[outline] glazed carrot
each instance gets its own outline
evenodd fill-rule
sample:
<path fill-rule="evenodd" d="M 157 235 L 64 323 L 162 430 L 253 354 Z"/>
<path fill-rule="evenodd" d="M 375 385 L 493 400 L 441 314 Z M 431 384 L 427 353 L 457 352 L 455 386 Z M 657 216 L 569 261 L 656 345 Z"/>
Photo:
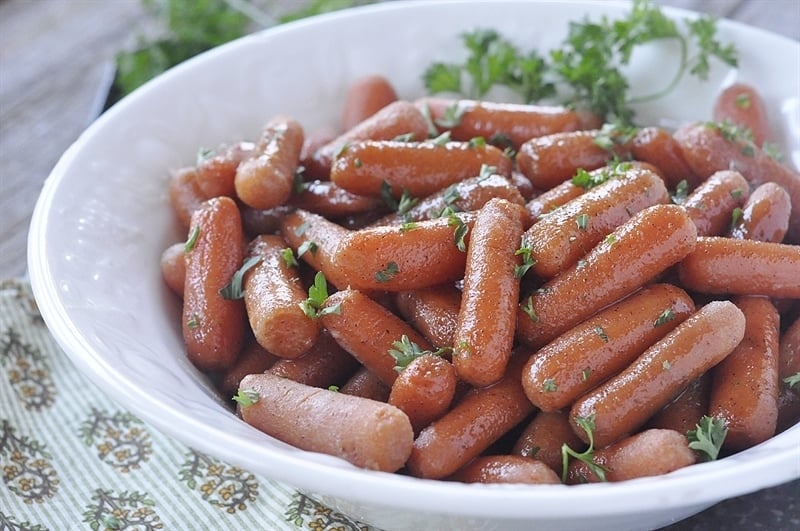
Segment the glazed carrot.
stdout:
<path fill-rule="evenodd" d="M 800 246 L 718 237 L 697 238 L 696 248 L 680 262 L 677 269 L 681 284 L 688 290 L 707 294 L 764 295 L 780 298 L 800 298 L 800 283 L 797 278 L 800 267 Z"/>
<path fill-rule="evenodd" d="M 345 95 L 341 121 L 344 129 L 348 130 L 365 120 L 386 106 L 398 99 L 395 89 L 386 77 L 379 75 L 368 75 L 355 80 L 348 87 Z"/>
<path fill-rule="evenodd" d="M 393 291 L 406 290 L 432 286 L 457 280 L 463 276 L 467 253 L 459 249 L 459 244 L 468 246 L 474 214 L 464 213 L 447 217 L 421 221 L 408 226 L 375 226 L 351 232 L 343 237 L 336 248 L 332 261 L 337 277 L 342 279 L 342 283 L 333 282 L 340 286 L 350 286 L 355 289 Z M 463 240 L 459 237 L 462 230 L 466 230 Z"/>
<path fill-rule="evenodd" d="M 293 195 L 289 201 L 292 206 L 315 213 L 333 219 L 375 210 L 379 210 L 385 206 L 384 202 L 379 198 L 353 194 L 345 189 L 330 181 L 322 181 L 317 180 L 304 183 L 302 191 Z"/>
<path fill-rule="evenodd" d="M 362 468 L 394 473 L 403 466 L 409 456 L 413 442 L 413 431 L 406 415 L 393 406 L 372 400 L 309 386 L 267 373 L 247 375 L 240 384 L 240 394 L 246 397 L 239 410 L 244 421 L 273 437 L 301 449 L 334 455 Z"/>
<path fill-rule="evenodd" d="M 384 107 L 368 118 L 357 124 L 318 149 L 311 158 L 304 161 L 309 176 L 313 179 L 320 179 L 324 180 L 328 178 L 333 160 L 344 147 L 357 141 L 370 140 L 391 140 L 403 135 L 410 135 L 411 139 L 418 141 L 424 140 L 428 135 L 428 123 L 426 119 L 416 106 L 410 102 L 399 100 Z"/>
<path fill-rule="evenodd" d="M 573 184 L 571 178 L 561 183 L 540 194 L 526 203 L 526 209 L 528 210 L 531 224 L 535 223 L 562 205 L 586 192 L 587 188 Z"/>
<path fill-rule="evenodd" d="M 477 387 L 487 386 L 500 380 L 504 375 L 514 340 L 517 302 L 519 298 L 520 275 L 515 272 L 521 260 L 515 253 L 518 248 L 526 215 L 525 207 L 500 199 L 491 199 L 477 214 L 467 251 L 466 266 L 460 309 L 453 341 L 453 362 L 459 378 Z"/>
<path fill-rule="evenodd" d="M 388 403 L 394 405 L 407 414 L 416 433 L 446 413 L 455 395 L 457 379 L 455 370 L 451 363 L 445 359 L 432 353 L 427 353 L 415 358 L 401 370 L 392 385 Z"/>
<path fill-rule="evenodd" d="M 461 304 L 461 291 L 451 284 L 442 284 L 442 285 L 414 290 L 397 292 L 394 301 L 401 316 L 426 338 L 430 343 L 439 347 L 451 346 Z"/>
<path fill-rule="evenodd" d="M 303 175 L 305 176 L 307 169 L 314 164 L 313 157 L 318 150 L 338 137 L 340 133 L 338 130 L 331 127 L 324 126 L 310 131 L 305 135 L 303 146 L 300 155 L 300 164 L 303 168 Z M 327 169 L 325 173 L 325 178 L 327 178 Z"/>
<path fill-rule="evenodd" d="M 373 373 L 363 366 L 354 373 L 340 389 L 341 393 L 367 398 L 383 402 L 387 402 L 392 387 L 386 385 Z"/>
<path fill-rule="evenodd" d="M 728 233 L 729 237 L 777 243 L 781 243 L 788 229 L 789 221 L 792 209 L 791 201 L 787 192 L 777 184 L 769 182 L 761 185 L 754 190 L 741 209 L 741 216 L 734 223 Z"/>
<path fill-rule="evenodd" d="M 567 407 L 577 398 L 623 370 L 645 350 L 663 337 L 687 318 L 695 309 L 692 299 L 681 289 L 668 284 L 655 284 L 646 287 L 621 301 L 603 310 L 569 330 L 531 355 L 523 370 L 522 381 L 526 394 L 532 403 L 544 411 L 552 411 Z"/>
<path fill-rule="evenodd" d="M 447 479 L 451 481 L 457 481 L 467 483 L 501 483 L 512 484 L 516 483 L 533 484 L 560 484 L 560 477 L 549 467 L 540 461 L 516 455 L 494 455 L 490 456 L 479 456 Z"/>
<path fill-rule="evenodd" d="M 225 398 L 229 398 L 236 393 L 241 380 L 249 374 L 253 374 L 265 372 L 268 369 L 280 359 L 267 351 L 251 337 L 234 364 L 224 371 L 219 387 L 220 391 Z"/>
<path fill-rule="evenodd" d="M 571 449 L 581 450 L 585 445 L 573 431 L 569 421 L 568 412 L 563 410 L 548 412 L 537 412 L 514 444 L 512 452 L 518 455 L 539 461 L 545 464 L 560 476 L 563 467 L 562 454 L 562 445 L 567 444 Z"/>
<path fill-rule="evenodd" d="M 740 134 L 723 125 L 695 123 L 686 125 L 677 130 L 674 136 L 681 145 L 685 158 L 695 173 L 701 176 L 708 176 L 719 170 L 733 169 L 740 172 L 750 184 L 754 188 L 766 182 L 774 182 L 784 188 L 790 196 L 792 205 L 800 205 L 800 174 L 775 160 Z M 786 241 L 790 243 L 800 243 L 800 208 L 794 208 L 790 217 L 790 223 Z"/>
<path fill-rule="evenodd" d="M 635 361 L 619 374 L 579 399 L 571 407 L 570 416 L 574 431 L 587 443 L 588 435 L 578 424 L 576 418 L 594 418 L 594 442 L 597 447 L 603 447 L 613 443 L 632 433 L 675 397 L 693 380 L 718 363 L 734 350 L 744 336 L 745 322 L 744 314 L 732 303 L 727 301 L 715 301 L 707 304 L 639 356 Z"/>
<path fill-rule="evenodd" d="M 562 132 L 600 127 L 601 123 L 596 115 L 580 112 L 559 106 L 501 103 L 428 97 L 420 99 L 415 103 L 423 110 L 427 109 L 432 120 L 440 132 L 450 131 L 453 139 L 466 141 L 476 137 L 482 137 L 489 141 L 507 144 L 517 151 L 522 144 L 532 138 Z"/>
<path fill-rule="evenodd" d="M 578 263 L 545 284 L 533 294 L 523 298 L 518 311 L 517 335 L 529 347 L 540 348 L 602 308 L 631 293 L 686 256 L 695 247 L 696 235 L 695 226 L 682 208 L 675 205 L 656 205 L 643 210 L 622 225 L 593 249 Z"/>
<path fill-rule="evenodd" d="M 650 429 L 629 437 L 609 447 L 595 451 L 592 458 L 593 463 L 605 469 L 605 481 L 614 482 L 643 477 L 662 475 L 695 463 L 696 459 L 695 453 L 688 447 L 688 441 L 684 435 L 672 430 Z M 601 481 L 594 471 L 584 461 L 574 460 L 570 463 L 567 480 L 567 484 L 575 484 Z"/>
<path fill-rule="evenodd" d="M 300 158 L 300 153 L 304 140 L 304 132 L 302 126 L 294 119 L 283 117 L 274 117 L 265 125 L 252 157 L 242 162 L 237 168 L 234 182 L 237 197 L 247 205 L 259 209 L 268 209 L 285 203 L 292 194 L 295 174 Z"/>
<path fill-rule="evenodd" d="M 391 140 L 367 140 L 350 144 L 333 160 L 329 177 L 334 183 L 357 195 L 380 197 L 384 187 L 388 185 L 394 198 L 400 198 L 404 191 L 416 198 L 430 195 L 450 185 L 480 174 L 482 166 L 493 166 L 496 172 L 507 177 L 511 175 L 512 162 L 503 152 L 494 146 L 467 142 L 407 142 Z"/>
<path fill-rule="evenodd" d="M 778 366 L 779 314 L 767 297 L 746 296 L 736 298 L 734 302 L 744 315 L 746 320 L 744 338 L 734 351 L 712 369 L 712 381 L 710 398 L 709 415 L 726 420 L 728 432 L 724 442 L 724 449 L 736 451 L 748 448 L 766 440 L 775 433 L 778 413 L 777 405 L 779 390 Z"/>
<path fill-rule="evenodd" d="M 695 429 L 703 416 L 708 414 L 710 388 L 711 382 L 711 371 L 708 371 L 690 383 L 684 391 L 652 417 L 647 423 L 647 427 L 652 428 L 671 429 L 683 433 Z"/>
<path fill-rule="evenodd" d="M 636 166 L 616 171 L 613 177 L 563 205 L 532 225 L 524 234 L 522 246 L 531 249 L 531 256 L 535 261 L 532 269 L 540 278 L 552 278 L 576 262 L 610 233 L 636 213 L 648 207 L 669 202 L 669 194 L 661 178 L 653 172 Z"/>
<path fill-rule="evenodd" d="M 261 234 L 270 234 L 279 232 L 282 221 L 285 216 L 293 211 L 293 207 L 286 205 L 282 205 L 271 209 L 261 210 L 252 208 L 242 204 L 240 209 L 244 231 L 251 239 Z"/>
<path fill-rule="evenodd" d="M 241 162 L 253 155 L 256 145 L 251 142 L 239 142 L 229 146 L 223 145 L 208 153 L 203 152 L 198 156 L 197 173 L 197 182 L 198 188 L 206 199 L 219 196 L 237 197 L 234 182 L 237 169 Z"/>
<path fill-rule="evenodd" d="M 298 209 L 282 217 L 280 229 L 281 235 L 300 258 L 318 271 L 322 271 L 328 282 L 336 286 L 347 286 L 347 280 L 340 274 L 334 261 L 334 256 L 341 241 L 350 234 L 348 230 L 320 215 Z"/>
<path fill-rule="evenodd" d="M 160 264 L 162 275 L 166 285 L 177 295 L 182 298 L 185 280 L 185 243 L 175 243 L 164 250 L 161 255 Z"/>
<path fill-rule="evenodd" d="M 321 317 L 321 321 L 336 341 L 340 345 L 372 372 L 386 385 L 391 386 L 398 374 L 395 370 L 396 359 L 388 352 L 394 348 L 394 342 L 400 341 L 404 335 L 422 350 L 432 350 L 431 345 L 409 325 L 390 311 L 361 292 L 351 289 L 345 289 L 328 297 L 323 306 L 331 311 Z"/>
<path fill-rule="evenodd" d="M 497 197 L 519 204 L 523 204 L 524 200 L 518 189 L 506 177 L 496 174 L 472 177 L 451 185 L 433 194 L 421 199 L 418 203 L 403 213 L 397 212 L 387 215 L 377 220 L 374 225 L 398 224 L 403 222 L 418 221 L 439 217 L 449 208 L 456 212 L 466 212 L 480 209 L 489 200 Z"/>
<path fill-rule="evenodd" d="M 259 262 L 244 275 L 244 300 L 250 326 L 258 343 L 271 353 L 283 358 L 296 358 L 306 352 L 316 342 L 320 329 L 319 322 L 307 316 L 301 307 L 301 303 L 308 298 L 307 291 L 296 269 L 288 264 L 283 254 L 288 245 L 280 235 L 261 235 L 251 242 L 248 251 L 248 256 L 261 258 Z"/>
<path fill-rule="evenodd" d="M 800 317 L 797 317 L 785 330 L 780 338 L 779 353 L 779 378 L 783 384 L 785 379 L 800 373 Z"/>
<path fill-rule="evenodd" d="M 614 157 L 615 153 L 599 146 L 595 141 L 599 130 L 586 130 L 552 134 L 534 138 L 522 144 L 516 158 L 519 169 L 531 180 L 533 186 L 542 190 L 547 190 L 572 177 L 578 169 L 593 170 L 604 166 Z M 623 148 L 616 148 L 619 156 L 624 155 Z"/>
<path fill-rule="evenodd" d="M 778 406 L 778 417 L 776 427 L 776 433 L 780 433 L 800 422 L 800 393 L 787 387 L 781 387 L 779 395 Z"/>
<path fill-rule="evenodd" d="M 170 204 L 175 214 L 177 219 L 181 225 L 188 228 L 191 222 L 191 217 L 194 211 L 198 210 L 203 202 L 208 199 L 201 190 L 197 182 L 197 169 L 193 167 L 188 167 L 177 170 L 171 174 L 168 187 Z"/>
<path fill-rule="evenodd" d="M 741 207 L 749 196 L 749 185 L 742 175 L 734 171 L 724 170 L 716 172 L 697 187 L 685 200 L 682 204 L 697 227 L 698 236 L 719 236 L 725 234 L 731 226 L 733 210 Z"/>
<path fill-rule="evenodd" d="M 234 201 L 226 196 L 205 201 L 192 216 L 186 255 L 186 267 L 182 321 L 183 335 L 189 359 L 199 368 L 207 371 L 224 369 L 233 364 L 243 347 L 247 323 L 243 300 L 225 299 L 220 292 L 230 281 L 242 264 L 243 256 L 243 233 L 238 209 Z"/>
<path fill-rule="evenodd" d="M 761 146 L 770 139 L 771 134 L 766 106 L 760 95 L 754 87 L 743 83 L 734 83 L 721 91 L 715 102 L 712 115 L 714 121 L 719 122 L 727 121 L 749 130 L 756 145 Z"/>
<path fill-rule="evenodd" d="M 350 354 L 340 347 L 327 331 L 323 331 L 314 345 L 302 356 L 292 359 L 279 359 L 267 370 L 271 373 L 307 385 L 325 388 L 343 383 L 354 374 L 360 365 Z"/>
<path fill-rule="evenodd" d="M 644 127 L 635 134 L 630 145 L 631 154 L 635 160 L 647 162 L 657 167 L 663 176 L 668 189 L 675 189 L 680 182 L 685 180 L 692 190 L 703 181 L 695 174 L 685 159 L 680 145 L 670 133 L 664 129 L 657 127 Z"/>
<path fill-rule="evenodd" d="M 524 201 L 529 201 L 541 193 L 540 191 L 534 187 L 530 180 L 521 172 L 517 169 L 513 169 L 509 179 L 513 186 L 517 188 Z"/>
<path fill-rule="evenodd" d="M 534 410 L 533 406 L 525 396 L 520 383 L 520 371 L 523 359 L 512 357 L 508 371 L 501 381 L 490 387 L 474 389 L 470 391 L 443 416 L 424 429 L 415 440 L 411 454 L 406 464 L 408 470 L 413 476 L 431 479 L 439 479 L 451 475 L 481 453 L 504 434 L 523 420 Z"/>

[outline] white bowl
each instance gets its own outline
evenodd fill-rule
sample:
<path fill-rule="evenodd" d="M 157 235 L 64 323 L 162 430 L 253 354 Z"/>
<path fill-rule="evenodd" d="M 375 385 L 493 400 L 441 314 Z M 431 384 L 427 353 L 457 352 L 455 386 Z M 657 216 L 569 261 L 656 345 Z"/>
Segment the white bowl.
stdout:
<path fill-rule="evenodd" d="M 30 232 L 29 265 L 34 292 L 47 326 L 74 363 L 108 394 L 155 427 L 194 448 L 307 491 L 342 512 L 385 529 L 638 529 L 658 527 L 688 516 L 720 500 L 800 478 L 800 424 L 754 448 L 720 461 L 698 465 L 664 476 L 619 483 L 575 486 L 489 486 L 439 482 L 362 470 L 334 457 L 297 450 L 269 437 L 240 421 L 221 401 L 204 376 L 186 360 L 180 332 L 178 303 L 163 285 L 158 265 L 163 248 L 186 237 L 175 224 L 167 199 L 168 171 L 193 162 L 198 148 L 241 139 L 254 139 L 265 121 L 277 113 L 292 115 L 308 128 L 337 123 L 343 92 L 351 80 L 368 73 L 386 74 L 404 99 L 424 95 L 419 75 L 431 61 L 457 58 L 462 52 L 459 33 L 481 27 L 496 28 L 525 48 L 551 49 L 564 37 L 569 20 L 627 11 L 630 5 L 601 2 L 430 2 L 388 3 L 301 21 L 244 38 L 188 62 L 153 81 L 100 117 L 68 150 L 48 178 L 36 208 Z M 741 54 L 739 71 L 716 65 L 708 83 L 685 82 L 669 97 L 640 110 L 641 123 L 675 124 L 683 120 L 709 119 L 713 97 L 720 87 L 736 79 L 757 83 L 773 112 L 771 117 L 797 165 L 800 43 L 722 20 L 721 37 L 737 43 Z M 674 59 L 676 50 L 666 46 L 644 52 L 630 71 L 636 87 L 661 84 L 665 57 Z M 679 10 L 664 10 L 677 17 L 689 15 Z"/>

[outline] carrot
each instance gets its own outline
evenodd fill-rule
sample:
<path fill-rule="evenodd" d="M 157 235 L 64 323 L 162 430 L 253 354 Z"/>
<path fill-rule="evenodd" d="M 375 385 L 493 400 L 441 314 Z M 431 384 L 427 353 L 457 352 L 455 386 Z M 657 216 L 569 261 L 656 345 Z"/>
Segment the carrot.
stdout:
<path fill-rule="evenodd" d="M 335 268 L 335 277 L 341 279 L 341 283 L 334 281 L 337 286 L 349 286 L 355 289 L 368 290 L 396 291 L 423 288 L 457 280 L 463 276 L 467 254 L 459 248 L 468 244 L 475 214 L 464 213 L 400 226 L 379 226 L 366 228 L 346 234 L 337 245 L 330 265 Z"/>
<path fill-rule="evenodd" d="M 563 205 L 532 225 L 524 234 L 522 246 L 529 248 L 535 262 L 532 269 L 540 278 L 551 278 L 575 263 L 610 233 L 637 212 L 652 205 L 669 203 L 669 194 L 660 177 L 652 172 L 637 166 L 632 166 L 614 173 L 613 177 Z"/>
<path fill-rule="evenodd" d="M 681 181 L 685 180 L 692 190 L 703 180 L 696 175 L 686 161 L 679 143 L 669 132 L 662 128 L 656 127 L 644 127 L 635 134 L 631 142 L 631 154 L 635 160 L 646 162 L 656 166 L 664 177 L 665 183 L 669 189 L 675 189 Z"/>
<path fill-rule="evenodd" d="M 646 287 L 621 301 L 603 310 L 569 330 L 531 355 L 523 370 L 522 381 L 526 394 L 532 403 L 544 411 L 553 411 L 569 406 L 577 398 L 622 371 L 644 351 L 686 319 L 695 310 L 693 301 L 683 290 L 668 284 L 656 284 Z"/>
<path fill-rule="evenodd" d="M 341 384 L 353 375 L 360 365 L 350 354 L 340 347 L 327 331 L 323 330 L 318 339 L 308 352 L 297 358 L 278 360 L 267 370 L 272 374 L 293 380 L 310 386 L 326 388 L 332 385 Z"/>
<path fill-rule="evenodd" d="M 452 346 L 459 311 L 461 304 L 461 291 L 451 284 L 443 284 L 438 286 L 413 290 L 397 292 L 394 301 L 401 316 L 426 338 L 430 343 L 439 347 Z"/>
<path fill-rule="evenodd" d="M 387 402 L 392 387 L 386 385 L 373 373 L 363 366 L 354 373 L 340 389 L 340 393 L 368 398 L 382 402 Z"/>
<path fill-rule="evenodd" d="M 243 254 L 243 234 L 239 211 L 234 201 L 226 196 L 205 201 L 192 216 L 186 255 L 186 266 L 182 320 L 183 335 L 190 361 L 202 370 L 208 371 L 225 369 L 234 363 L 244 344 L 247 323 L 243 301 L 224 298 L 220 292 L 230 281 L 242 264 Z"/>
<path fill-rule="evenodd" d="M 251 242 L 248 253 L 251 257 L 257 257 L 261 260 L 244 275 L 244 300 L 250 325 L 256 339 L 266 350 L 282 358 L 296 358 L 306 352 L 316 342 L 320 329 L 319 322 L 308 317 L 300 306 L 307 297 L 307 291 L 295 268 L 285 260 L 284 252 L 289 246 L 281 236 L 273 235 L 261 235 Z"/>
<path fill-rule="evenodd" d="M 340 218 L 350 215 L 379 210 L 384 206 L 384 202 L 378 198 L 353 194 L 332 182 L 315 180 L 303 184 L 302 190 L 292 196 L 289 201 L 292 206 L 315 213 L 319 214 L 328 218 Z"/>
<path fill-rule="evenodd" d="M 622 225 L 593 249 L 578 263 L 546 283 L 533 294 L 523 298 L 518 311 L 517 336 L 529 347 L 540 348 L 602 308 L 631 293 L 686 256 L 695 247 L 696 235 L 695 226 L 682 208 L 675 205 L 656 205 L 643 210 Z"/>
<path fill-rule="evenodd" d="M 181 226 L 189 228 L 191 221 L 191 217 L 194 211 L 198 210 L 203 202 L 209 198 L 204 195 L 197 182 L 197 169 L 193 167 L 186 167 L 175 171 L 171 174 L 168 187 L 170 204 L 177 219 Z"/>
<path fill-rule="evenodd" d="M 800 205 L 800 174 L 774 159 L 736 130 L 723 124 L 714 124 L 692 123 L 678 129 L 674 135 L 680 144 L 687 162 L 696 174 L 706 177 L 720 170 L 732 169 L 740 172 L 750 184 L 752 189 L 766 182 L 774 182 L 784 188 L 790 196 L 792 205 Z M 790 223 L 786 241 L 790 243 L 800 243 L 800 208 L 794 208 L 790 217 Z"/>
<path fill-rule="evenodd" d="M 562 205 L 575 198 L 583 194 L 587 189 L 583 187 L 573 184 L 572 180 L 568 179 L 533 198 L 526 203 L 526 209 L 528 210 L 531 224 L 535 223 Z"/>
<path fill-rule="evenodd" d="M 368 75 L 355 80 L 348 87 L 345 95 L 341 121 L 344 129 L 348 130 L 370 117 L 380 110 L 398 99 L 396 92 L 388 79 L 380 75 Z"/>
<path fill-rule="evenodd" d="M 270 234 L 279 232 L 281 223 L 286 215 L 292 212 L 293 207 L 286 205 L 282 205 L 271 209 L 261 210 L 252 208 L 242 204 L 240 207 L 243 227 L 246 234 L 251 238 L 261 234 Z"/>
<path fill-rule="evenodd" d="M 696 428 L 703 416 L 708 414 L 711 379 L 711 371 L 708 371 L 693 381 L 673 400 L 652 417 L 647 424 L 647 428 L 671 429 L 683 433 Z"/>
<path fill-rule="evenodd" d="M 525 428 L 515 443 L 512 452 L 518 455 L 544 463 L 560 476 L 562 472 L 562 447 L 565 443 L 571 448 L 576 449 L 583 448 L 584 444 L 571 428 L 567 411 L 562 410 L 547 412 L 538 412 Z"/>
<path fill-rule="evenodd" d="M 237 196 L 243 202 L 249 206 L 260 209 L 268 209 L 285 203 L 291 195 L 294 184 L 295 172 L 298 166 L 304 139 L 303 127 L 294 119 L 283 117 L 275 117 L 268 121 L 263 130 L 253 156 L 242 162 L 237 168 L 234 183 Z"/>
<path fill-rule="evenodd" d="M 744 314 L 733 304 L 727 301 L 715 301 L 705 305 L 666 336 L 642 353 L 635 361 L 619 374 L 579 399 L 571 407 L 570 415 L 574 431 L 587 443 L 588 435 L 579 425 L 577 418 L 594 418 L 595 429 L 593 435 L 595 445 L 602 447 L 613 443 L 632 433 L 675 397 L 693 380 L 718 363 L 734 350 L 744 336 L 745 324 Z"/>
<path fill-rule="evenodd" d="M 731 237 L 741 239 L 747 239 L 777 243 L 781 243 L 788 229 L 792 207 L 789 195 L 783 188 L 772 182 L 768 182 L 761 185 L 753 191 L 741 210 L 741 216 L 736 220 L 732 220 L 732 226 L 727 234 Z"/>
<path fill-rule="evenodd" d="M 344 148 L 332 163 L 330 177 L 333 182 L 354 194 L 380 197 L 384 187 L 388 186 L 393 197 L 400 198 L 404 191 L 414 197 L 424 197 L 465 179 L 480 175 L 482 166 L 492 166 L 498 174 L 510 177 L 512 168 L 511 160 L 500 150 L 494 146 L 467 142 L 407 142 L 390 140 L 376 141 L 367 140 L 353 143 Z"/>
<path fill-rule="evenodd" d="M 797 317 L 792 323 L 787 326 L 780 338 L 779 355 L 779 377 L 782 383 L 787 378 L 797 375 L 800 371 L 800 317 Z"/>
<path fill-rule="evenodd" d="M 490 387 L 472 389 L 443 416 L 421 431 L 414 443 L 412 451 L 406 464 L 411 475 L 429 479 L 444 478 L 454 473 L 482 452 L 503 435 L 525 419 L 533 410 L 533 406 L 525 396 L 520 383 L 520 371 L 523 360 L 518 357 L 510 362 L 508 371 L 501 381 Z"/>
<path fill-rule="evenodd" d="M 240 384 L 240 414 L 245 422 L 282 441 L 304 450 L 324 453 L 340 457 L 361 468 L 390 472 L 394 472 L 402 468 L 410 453 L 413 442 L 413 431 L 406 415 L 392 405 L 309 386 L 267 373 L 247 375 Z"/>
<path fill-rule="evenodd" d="M 748 448 L 766 440 L 775 433 L 778 413 L 778 400 L 779 388 L 778 381 L 779 313 L 766 297 L 736 297 L 734 302 L 744 315 L 746 320 L 744 338 L 734 351 L 712 369 L 712 381 L 710 398 L 709 415 L 726 420 L 728 432 L 724 442 L 725 449 L 736 451 Z"/>
<path fill-rule="evenodd" d="M 732 214 L 736 208 L 740 208 L 749 197 L 749 185 L 739 172 L 724 170 L 714 173 L 694 190 L 685 200 L 682 205 L 692 219 L 697 228 L 698 236 L 717 236 L 725 234 L 732 224 Z"/>
<path fill-rule="evenodd" d="M 755 87 L 742 83 L 735 83 L 720 91 L 715 102 L 712 115 L 715 122 L 730 122 L 750 131 L 753 141 L 756 145 L 761 146 L 770 139 L 771 135 L 766 105 Z"/>
<path fill-rule="evenodd" d="M 197 166 L 197 182 L 198 188 L 206 199 L 219 196 L 237 197 L 234 182 L 237 169 L 241 162 L 252 156 L 256 146 L 251 142 L 239 142 L 229 146 L 223 145 L 208 153 L 201 152 Z"/>
<path fill-rule="evenodd" d="M 415 205 L 404 212 L 396 212 L 385 216 L 377 220 L 374 225 L 385 225 L 433 219 L 442 215 L 448 208 L 456 212 L 465 212 L 478 210 L 492 198 L 501 198 L 517 204 L 523 204 L 524 200 L 518 189 L 504 176 L 493 173 L 469 178 L 451 185 L 418 201 Z"/>
<path fill-rule="evenodd" d="M 679 263 L 677 270 L 681 283 L 687 290 L 710 294 L 763 295 L 780 298 L 800 298 L 800 283 L 797 278 L 800 267 L 800 246 L 718 237 L 697 238 L 696 248 Z"/>
<path fill-rule="evenodd" d="M 615 153 L 599 146 L 595 141 L 599 132 L 598 130 L 577 131 L 551 134 L 530 139 L 521 146 L 516 158 L 519 169 L 531 180 L 533 186 L 542 190 L 547 190 L 572 177 L 578 169 L 593 170 L 604 166 L 614 157 Z M 624 155 L 623 148 L 614 148 L 619 156 Z"/>
<path fill-rule="evenodd" d="M 183 298 L 183 292 L 185 280 L 185 243 L 175 243 L 166 248 L 161 254 L 160 265 L 163 279 L 165 283 L 170 290 L 181 298 Z"/>
<path fill-rule="evenodd" d="M 428 121 L 414 104 L 403 100 L 399 100 L 387 105 L 369 117 L 350 128 L 319 148 L 312 157 L 304 161 L 309 178 L 325 180 L 329 178 L 331 166 L 338 153 L 349 144 L 365 140 L 391 140 L 403 135 L 409 135 L 412 139 L 417 141 L 424 140 L 428 135 Z"/>
<path fill-rule="evenodd" d="M 322 323 L 336 341 L 340 345 L 372 372 L 387 386 L 391 386 L 398 374 L 395 370 L 398 361 L 389 353 L 395 348 L 394 344 L 405 336 L 422 350 L 433 350 L 428 342 L 409 325 L 390 311 L 361 292 L 347 288 L 328 297 L 322 307 L 329 310 L 321 316 Z"/>
<path fill-rule="evenodd" d="M 684 435 L 672 430 L 650 429 L 631 436 L 609 447 L 595 451 L 590 459 L 595 467 L 601 467 L 604 471 L 605 481 L 614 482 L 643 477 L 662 475 L 695 463 L 697 458 L 688 445 L 688 441 Z M 567 484 L 574 484 L 600 481 L 596 471 L 584 461 L 575 460 L 570 463 L 567 480 Z"/>
<path fill-rule="evenodd" d="M 422 109 L 428 111 L 432 120 L 440 132 L 449 131 L 455 140 L 467 141 L 476 137 L 482 137 L 489 141 L 506 144 L 518 151 L 522 144 L 532 138 L 562 132 L 599 127 L 600 121 L 598 117 L 590 113 L 584 113 L 558 106 L 502 103 L 470 100 L 458 100 L 428 97 L 420 99 L 415 103 Z"/>
<path fill-rule="evenodd" d="M 523 230 L 523 225 L 526 214 L 524 207 L 501 199 L 491 199 L 477 214 L 467 251 L 466 268 L 460 308 L 453 341 L 453 362 L 459 378 L 479 387 L 495 383 L 503 377 L 514 341 L 517 302 L 519 298 L 520 275 L 516 273 L 520 261 L 516 253 Z"/>
<path fill-rule="evenodd" d="M 427 353 L 415 358 L 401 370 L 392 385 L 388 403 L 394 405 L 407 414 L 416 433 L 446 413 L 455 395 L 457 378 L 455 370 L 451 363 L 445 359 L 432 353 Z"/>
<path fill-rule="evenodd" d="M 282 218 L 280 226 L 281 235 L 300 258 L 318 271 L 324 274 L 328 282 L 336 286 L 347 286 L 348 282 L 339 272 L 334 257 L 341 241 L 350 234 L 348 230 L 322 216 L 301 209 L 297 209 Z"/>
<path fill-rule="evenodd" d="M 515 455 L 494 455 L 490 456 L 481 456 L 475 459 L 448 478 L 449 481 L 457 481 L 467 483 L 501 483 L 512 484 L 516 483 L 533 484 L 560 484 L 560 477 L 545 464 L 540 461 Z"/>
<path fill-rule="evenodd" d="M 267 351 L 251 337 L 247 342 L 234 364 L 225 370 L 222 374 L 218 387 L 223 396 L 228 398 L 236 393 L 240 382 L 246 375 L 264 372 L 280 359 Z"/>

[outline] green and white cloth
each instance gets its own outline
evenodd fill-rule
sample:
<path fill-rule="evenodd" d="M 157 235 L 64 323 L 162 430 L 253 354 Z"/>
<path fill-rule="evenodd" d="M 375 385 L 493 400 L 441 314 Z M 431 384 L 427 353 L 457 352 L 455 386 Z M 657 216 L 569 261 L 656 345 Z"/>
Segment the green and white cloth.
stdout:
<path fill-rule="evenodd" d="M 155 430 L 104 395 L 75 368 L 50 335 L 37 309 L 27 282 L 14 280 L 0 283 L 0 469 L 3 473 L 0 488 L 0 530 L 102 530 L 106 529 L 165 530 L 261 530 L 366 531 L 371 528 L 330 509 L 290 487 L 230 465 L 185 446 Z"/>

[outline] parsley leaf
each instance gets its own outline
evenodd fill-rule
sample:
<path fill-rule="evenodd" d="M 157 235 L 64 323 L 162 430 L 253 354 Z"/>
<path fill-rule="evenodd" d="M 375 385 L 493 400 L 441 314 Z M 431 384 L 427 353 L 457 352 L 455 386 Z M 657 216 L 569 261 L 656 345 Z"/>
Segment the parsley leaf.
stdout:
<path fill-rule="evenodd" d="M 727 435 L 728 430 L 726 421 L 721 418 L 704 415 L 694 430 L 689 430 L 686 435 L 689 442 L 689 448 L 701 453 L 701 458 L 706 461 L 712 461 L 716 459 Z"/>
<path fill-rule="evenodd" d="M 262 257 L 260 256 L 252 256 L 245 261 L 241 268 L 234 273 L 230 282 L 218 291 L 219 293 L 224 299 L 233 300 L 241 299 L 244 295 L 242 286 L 244 275 L 261 261 Z"/>
<path fill-rule="evenodd" d="M 585 463 L 596 476 L 603 482 L 607 481 L 606 476 L 607 469 L 601 465 L 594 462 L 594 445 L 593 434 L 595 427 L 595 414 L 592 414 L 587 417 L 576 416 L 575 421 L 578 426 L 586 432 L 589 440 L 589 447 L 583 452 L 577 452 L 569 447 L 567 443 L 562 444 L 562 482 L 566 482 L 568 473 L 568 466 L 570 457 L 577 459 Z"/>
<path fill-rule="evenodd" d="M 308 292 L 308 298 L 299 304 L 307 317 L 314 319 L 330 314 L 339 314 L 341 310 L 340 305 L 331 306 L 323 309 L 322 307 L 328 296 L 328 291 L 326 278 L 322 272 L 318 271 L 315 276 L 314 280 L 314 284 L 309 287 Z"/>
<path fill-rule="evenodd" d="M 410 340 L 406 334 L 403 334 L 400 340 L 392 343 L 393 349 L 389 349 L 388 352 L 396 361 L 394 368 L 395 371 L 400 372 L 404 369 L 415 359 L 426 354 L 432 354 L 438 356 L 442 355 L 450 350 L 449 348 L 441 348 L 436 351 L 424 350 L 414 342 Z"/>
<path fill-rule="evenodd" d="M 259 400 L 260 396 L 258 392 L 254 390 L 250 389 L 239 389 L 236 395 L 231 398 L 242 407 L 248 407 L 254 404 Z"/>

